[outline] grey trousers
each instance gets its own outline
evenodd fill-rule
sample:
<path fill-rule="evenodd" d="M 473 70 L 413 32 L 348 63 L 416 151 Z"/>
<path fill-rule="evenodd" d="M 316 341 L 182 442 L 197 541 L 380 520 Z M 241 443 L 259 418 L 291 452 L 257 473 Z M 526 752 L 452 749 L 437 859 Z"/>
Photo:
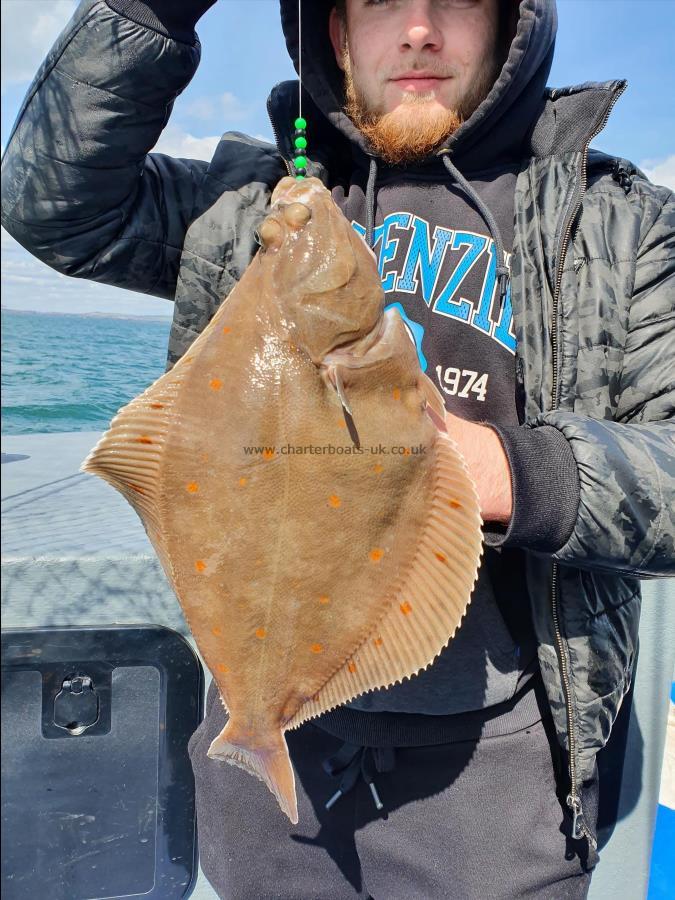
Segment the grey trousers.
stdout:
<path fill-rule="evenodd" d="M 189 751 L 195 776 L 200 857 L 204 874 L 222 900 L 439 900 L 582 900 L 587 897 L 592 871 L 588 870 L 581 842 L 571 841 L 569 815 L 557 796 L 550 742 L 551 724 L 546 719 L 516 733 L 470 741 L 381 751 L 361 748 L 357 761 L 367 773 L 327 811 L 324 804 L 335 792 L 341 777 L 328 775 L 323 763 L 329 758 L 347 760 L 353 748 L 310 722 L 285 734 L 296 774 L 299 825 L 291 825 L 264 784 L 237 767 L 206 757 L 207 749 L 227 720 L 212 684 L 208 697 L 206 718 L 190 740 Z M 367 780 L 372 777 L 384 808 L 378 811 Z"/>

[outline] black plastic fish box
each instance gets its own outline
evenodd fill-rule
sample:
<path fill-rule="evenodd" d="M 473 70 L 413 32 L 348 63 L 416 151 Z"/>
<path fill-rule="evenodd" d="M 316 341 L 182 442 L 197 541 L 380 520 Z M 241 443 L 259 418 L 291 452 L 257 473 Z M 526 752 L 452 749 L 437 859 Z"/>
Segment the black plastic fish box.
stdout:
<path fill-rule="evenodd" d="M 198 872 L 194 784 L 186 743 L 202 718 L 204 677 L 201 663 L 183 636 L 163 626 L 80 627 L 2 630 L 2 896 L 8 900 L 86 900 L 140 896 L 168 900 L 189 896 Z"/>

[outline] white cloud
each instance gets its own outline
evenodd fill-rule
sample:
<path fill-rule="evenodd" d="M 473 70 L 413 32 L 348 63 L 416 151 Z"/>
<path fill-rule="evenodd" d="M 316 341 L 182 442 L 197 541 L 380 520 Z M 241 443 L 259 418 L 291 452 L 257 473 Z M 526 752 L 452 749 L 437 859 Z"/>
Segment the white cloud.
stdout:
<path fill-rule="evenodd" d="M 153 151 L 179 158 L 189 158 L 210 161 L 220 139 L 219 135 L 198 138 L 175 125 L 169 124 L 162 133 Z"/>
<path fill-rule="evenodd" d="M 251 109 L 245 105 L 236 95 L 230 92 L 224 92 L 218 96 L 197 98 L 181 107 L 181 114 L 203 121 L 213 121 L 220 127 L 229 128 L 229 123 L 243 120 L 251 114 Z"/>
<path fill-rule="evenodd" d="M 105 313 L 121 315 L 150 316 L 172 316 L 173 302 L 86 280 L 73 278 L 60 274 L 32 256 L 2 228 L 1 233 L 2 261 L 2 301 L 4 306 L 14 309 L 69 313 Z"/>
<path fill-rule="evenodd" d="M 184 115 L 204 121 L 209 120 L 215 116 L 215 105 L 213 99 L 205 97 L 200 97 L 182 106 L 181 111 Z"/>
<path fill-rule="evenodd" d="M 665 186 L 675 191 L 675 154 L 671 154 L 665 158 L 658 160 L 646 160 L 641 163 L 640 167 L 651 181 L 656 184 Z"/>
<path fill-rule="evenodd" d="M 227 121 L 228 117 L 230 120 L 243 118 L 250 114 L 250 109 L 242 104 L 240 100 L 233 94 L 229 92 L 224 92 L 219 99 L 219 105 L 222 114 Z"/>
<path fill-rule="evenodd" d="M 73 0 L 4 0 L 0 3 L 2 31 L 2 56 L 1 73 L 3 89 L 8 84 L 25 82 L 31 80 L 46 54 L 74 12 L 76 4 Z"/>

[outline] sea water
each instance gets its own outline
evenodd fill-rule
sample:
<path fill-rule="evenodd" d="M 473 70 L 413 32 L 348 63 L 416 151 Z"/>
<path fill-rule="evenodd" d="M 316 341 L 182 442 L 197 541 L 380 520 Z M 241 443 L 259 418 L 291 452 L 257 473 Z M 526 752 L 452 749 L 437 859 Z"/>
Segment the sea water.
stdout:
<path fill-rule="evenodd" d="M 105 430 L 118 409 L 136 396 L 165 371 L 170 319 L 114 318 L 99 316 L 31 313 L 2 309 L 2 434 L 16 434 Z"/>

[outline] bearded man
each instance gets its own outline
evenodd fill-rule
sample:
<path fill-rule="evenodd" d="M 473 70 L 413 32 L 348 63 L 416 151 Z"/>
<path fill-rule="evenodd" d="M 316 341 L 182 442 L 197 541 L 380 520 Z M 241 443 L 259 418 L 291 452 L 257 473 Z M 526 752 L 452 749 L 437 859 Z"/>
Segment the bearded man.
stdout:
<path fill-rule="evenodd" d="M 298 782 L 299 827 L 279 816 L 274 798 L 246 773 L 208 758 L 205 751 L 226 722 L 212 683 L 205 718 L 188 745 L 195 775 L 202 869 L 221 898 L 491 900 L 584 898 L 597 860 L 598 752 L 607 742 L 634 671 L 640 606 L 639 577 L 673 572 L 674 524 L 672 340 L 675 208 L 672 192 L 652 185 L 632 164 L 588 149 L 626 85 L 622 81 L 547 90 L 557 17 L 551 0 L 315 0 L 304 4 L 302 39 L 303 111 L 311 127 L 308 174 L 321 178 L 352 225 L 375 250 L 386 300 L 405 320 L 422 366 L 445 397 L 448 431 L 462 450 L 478 488 L 485 526 L 485 555 L 468 612 L 457 636 L 425 671 L 388 689 L 370 692 L 286 734 Z M 149 153 L 166 123 L 172 102 L 195 72 L 200 50 L 193 26 L 214 0 L 85 0 L 48 57 L 21 111 L 4 160 L 3 225 L 31 252 L 59 271 L 176 300 L 168 365 L 183 355 L 258 251 L 253 234 L 279 178 L 290 171 L 299 83 L 277 84 L 267 101 L 277 146 L 236 133 L 225 133 L 210 163 Z M 298 0 L 281 0 L 282 23 L 292 61 L 299 68 Z"/>

